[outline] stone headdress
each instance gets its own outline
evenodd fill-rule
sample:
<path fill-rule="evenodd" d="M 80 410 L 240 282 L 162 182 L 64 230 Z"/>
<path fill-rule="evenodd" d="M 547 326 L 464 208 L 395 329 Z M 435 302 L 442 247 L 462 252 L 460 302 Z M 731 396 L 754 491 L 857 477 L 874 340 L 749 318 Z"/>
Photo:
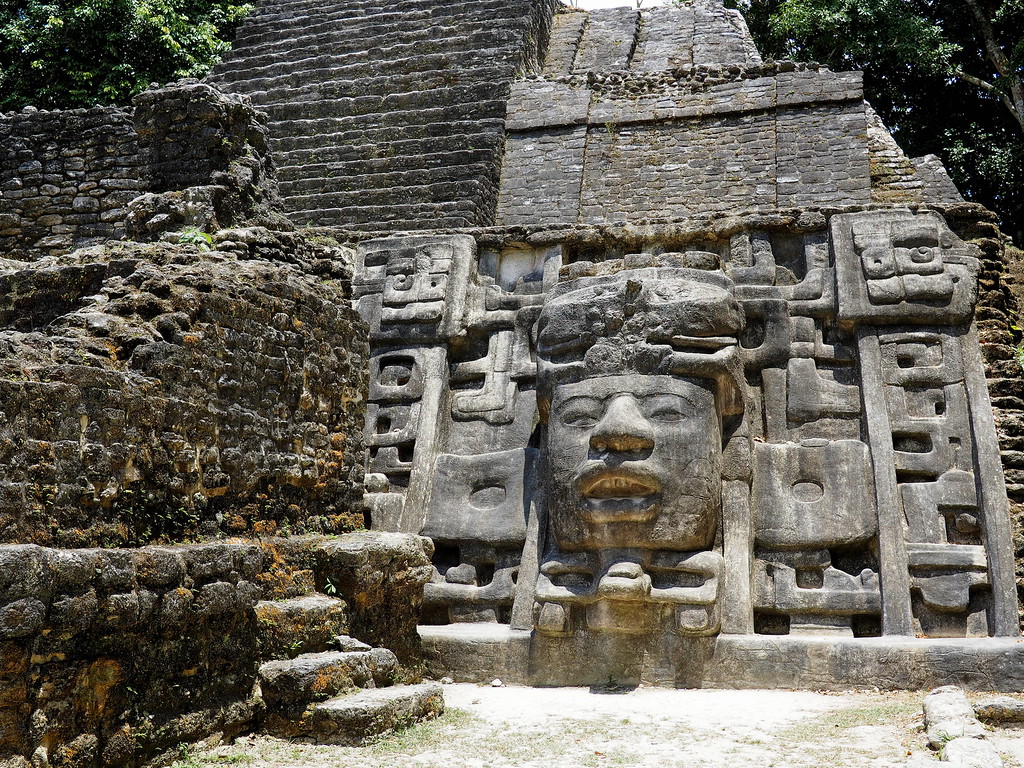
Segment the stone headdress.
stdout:
<path fill-rule="evenodd" d="M 733 294 L 733 282 L 721 272 L 670 266 L 615 269 L 615 264 L 602 264 L 604 274 L 582 277 L 558 284 L 549 295 L 538 322 L 538 397 L 544 415 L 555 385 L 575 382 L 594 377 L 630 374 L 658 374 L 707 379 L 714 382 L 719 413 L 725 417 L 743 412 L 743 373 L 738 351 L 737 333 L 744 327 L 744 315 Z"/>

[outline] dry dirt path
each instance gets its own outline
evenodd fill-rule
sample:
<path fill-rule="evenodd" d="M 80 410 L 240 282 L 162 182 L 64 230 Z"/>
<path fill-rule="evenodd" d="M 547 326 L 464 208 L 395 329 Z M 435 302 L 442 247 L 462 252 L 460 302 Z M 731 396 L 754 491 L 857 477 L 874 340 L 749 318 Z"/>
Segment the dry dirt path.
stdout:
<path fill-rule="evenodd" d="M 544 689 L 457 684 L 445 687 L 448 711 L 439 720 L 417 726 L 378 744 L 360 748 L 302 745 L 265 737 L 245 737 L 233 745 L 185 752 L 175 768 L 245 765 L 254 768 L 530 768 L 602 768 L 607 765 L 634 768 L 824 768 L 942 767 L 927 745 L 920 728 L 922 692 L 828 694 L 808 692 L 639 689 L 624 693 L 597 693 L 578 688 Z M 1013 739 L 993 739 L 1009 767 L 1024 765 L 1024 752 Z"/>

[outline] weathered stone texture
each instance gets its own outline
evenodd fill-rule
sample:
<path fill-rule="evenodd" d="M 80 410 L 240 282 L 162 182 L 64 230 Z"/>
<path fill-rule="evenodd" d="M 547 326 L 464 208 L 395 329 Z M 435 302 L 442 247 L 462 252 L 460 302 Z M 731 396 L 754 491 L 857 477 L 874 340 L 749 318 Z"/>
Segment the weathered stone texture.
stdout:
<path fill-rule="evenodd" d="M 859 73 L 836 73 L 790 62 L 760 64 L 683 66 L 655 73 L 639 70 L 527 80 L 515 85 L 509 103 L 506 148 L 496 220 L 504 225 L 581 224 L 679 217 L 760 208 L 863 204 L 872 200 L 868 150 L 864 142 L 866 119 Z"/>
<path fill-rule="evenodd" d="M 635 44 L 635 39 L 640 19 L 639 11 L 626 7 L 609 9 L 589 14 L 575 57 L 573 72 L 587 72 L 593 70 L 622 70 L 628 68 Z"/>
<path fill-rule="evenodd" d="M 505 104 L 512 79 L 535 62 L 548 34 L 555 0 L 404 0 L 382 4 L 376 0 L 359 0 L 325 12 L 321 3 L 300 0 L 262 5 L 240 28 L 232 51 L 208 79 L 224 88 L 247 94 L 269 115 L 271 144 L 277 162 L 285 210 L 297 224 L 336 225 L 367 229 L 417 229 L 481 225 L 492 222 L 502 147 Z"/>
<path fill-rule="evenodd" d="M 356 637 L 372 645 L 384 645 L 393 651 L 402 664 L 414 664 L 419 658 L 419 645 L 416 633 L 423 597 L 423 587 L 433 570 L 429 563 L 433 550 L 430 540 L 399 534 L 361 532 L 324 543 L 317 548 L 318 572 L 329 574 L 339 593 L 346 596 L 350 605 L 350 632 Z"/>
<path fill-rule="evenodd" d="M 544 71 L 545 76 L 593 71 L 661 71 L 698 65 L 757 65 L 762 62 L 740 13 L 713 1 L 699 0 L 693 3 L 656 7 L 639 12 L 630 8 L 601 9 L 582 14 L 572 9 L 563 9 L 556 15 L 550 43 L 547 49 Z"/>
<path fill-rule="evenodd" d="M 952 205 L 965 202 L 937 156 L 929 155 L 918 158 L 908 158 L 893 138 L 875 111 L 868 105 L 867 110 L 867 135 L 871 172 L 872 202 L 901 204 L 926 202 L 936 204 Z"/>
<path fill-rule="evenodd" d="M 11 258 L 30 259 L 65 253 L 74 248 L 122 238 L 127 233 L 133 236 L 154 236 L 175 228 L 195 227 L 211 230 L 239 223 L 288 223 L 272 211 L 276 202 L 273 169 L 266 147 L 265 127 L 246 99 L 222 94 L 210 86 L 187 80 L 162 89 L 152 89 L 136 96 L 134 108 L 98 107 L 92 109 L 46 112 L 30 108 L 0 118 L 0 251 Z M 143 192 L 172 193 L 139 197 Z"/>
<path fill-rule="evenodd" d="M 127 224 L 127 235 L 138 240 L 153 239 L 165 232 L 195 227 L 207 232 L 242 224 L 274 226 L 283 230 L 292 228 L 280 213 L 274 165 L 268 147 L 265 115 L 255 111 L 247 97 L 222 93 L 209 85 L 186 80 L 161 88 L 150 88 L 134 98 L 136 129 L 147 194 L 131 202 Z"/>
<path fill-rule="evenodd" d="M 870 198 L 870 182 L 862 137 L 865 129 L 864 112 L 860 104 L 848 103 L 841 105 L 818 106 L 800 110 L 780 110 L 776 121 L 777 203 L 779 207 L 802 207 L 818 204 L 829 198 L 839 205 L 866 203 Z"/>
<path fill-rule="evenodd" d="M 73 247 L 123 237 L 127 203 L 144 190 L 137 141 L 131 111 L 114 107 L 99 107 L 87 110 L 39 111 L 32 108 L 0 118 L 0 253 L 30 256 L 69 251 Z"/>
<path fill-rule="evenodd" d="M 775 180 L 772 173 L 776 158 L 774 122 L 757 116 L 734 119 L 723 119 L 693 122 L 681 130 L 656 124 L 588 131 L 580 218 L 584 221 L 597 222 L 680 215 L 706 210 L 723 210 L 774 204 L 776 195 Z"/>
<path fill-rule="evenodd" d="M 551 31 L 543 66 L 543 74 L 547 77 L 572 74 L 574 62 L 579 44 L 589 19 L 589 14 L 575 9 L 566 7 L 559 10 L 553 18 Z"/>
<path fill-rule="evenodd" d="M 359 614 L 367 603 L 378 605 L 391 599 L 386 593 L 392 580 L 411 589 L 416 579 L 421 590 L 429 565 L 429 542 L 412 536 L 362 534 L 351 540 L 314 537 L 117 550 L 53 550 L 30 545 L 0 545 L 0 753 L 0 761 L 9 756 L 29 756 L 41 749 L 52 765 L 73 768 L 140 765 L 178 745 L 219 733 L 224 739 L 260 723 L 264 703 L 252 693 L 260 662 L 287 654 L 296 641 L 310 643 L 319 626 L 306 627 L 298 614 L 289 623 L 290 633 L 257 608 L 260 600 L 279 597 L 302 581 L 336 584 L 335 592 Z M 397 672 L 390 651 L 373 650 L 373 659 L 391 657 L 387 675 L 409 676 L 418 659 L 415 600 L 391 603 L 395 621 L 375 625 L 371 634 L 378 645 L 401 649 L 409 666 Z M 323 612 L 312 612 L 310 622 L 323 623 Z M 339 562 L 337 548 L 344 548 L 350 562 Z M 323 652 L 325 637 L 311 649 Z M 351 628 L 357 638 L 363 630 Z"/>
<path fill-rule="evenodd" d="M 0 492 L 0 540 L 66 546 L 137 544 L 214 533 L 267 533 L 282 528 L 340 533 L 362 523 L 358 508 L 363 457 L 359 424 L 365 395 L 366 330 L 347 305 L 347 268 L 342 251 L 320 251 L 325 280 L 308 276 L 296 266 L 250 258 L 245 241 L 223 241 L 220 251 L 204 253 L 192 246 L 113 244 L 27 265 L 7 262 L 2 273 L 0 386 L 3 396 L 0 448 L 6 468 Z M 309 243 L 282 235 L 271 250 L 281 257 L 286 248 L 294 259 L 318 254 Z M 248 237 L 258 252 L 260 237 Z"/>

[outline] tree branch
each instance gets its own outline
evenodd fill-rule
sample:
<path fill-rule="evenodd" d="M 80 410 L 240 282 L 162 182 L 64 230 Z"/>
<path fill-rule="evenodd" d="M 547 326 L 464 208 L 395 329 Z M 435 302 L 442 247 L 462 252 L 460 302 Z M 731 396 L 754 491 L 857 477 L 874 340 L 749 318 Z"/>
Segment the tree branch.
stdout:
<path fill-rule="evenodd" d="M 965 0 L 966 4 L 970 8 L 978 24 L 987 57 L 1000 75 L 1007 75 L 1007 70 L 1009 66 L 1009 60 L 998 41 L 995 31 L 988 17 L 976 0 Z"/>
<path fill-rule="evenodd" d="M 1005 90 L 996 88 L 991 84 L 962 72 L 957 73 L 962 79 L 989 93 L 998 95 L 1009 110 L 1024 132 L 1024 84 L 1017 73 L 1013 71 L 1009 59 L 999 42 L 994 28 L 989 18 L 979 4 L 978 0 L 965 0 L 977 22 L 987 58 L 995 69 L 998 75 L 1008 80 L 1009 88 Z"/>
<path fill-rule="evenodd" d="M 956 77 L 970 84 L 991 95 L 998 96 L 1011 113 L 1024 132 L 1024 114 L 1007 94 L 988 82 L 965 72 L 961 70 L 957 70 Z"/>

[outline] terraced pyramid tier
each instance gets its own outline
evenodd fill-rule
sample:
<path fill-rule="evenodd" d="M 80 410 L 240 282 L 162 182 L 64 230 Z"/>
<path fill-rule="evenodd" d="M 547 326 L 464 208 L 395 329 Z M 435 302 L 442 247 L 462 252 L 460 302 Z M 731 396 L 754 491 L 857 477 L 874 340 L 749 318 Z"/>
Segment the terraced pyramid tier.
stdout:
<path fill-rule="evenodd" d="M 271 144 L 285 210 L 296 224 L 391 230 L 488 225 L 493 222 L 503 141 L 505 108 L 512 80 L 537 60 L 558 0 L 355 0 L 325 4 L 311 0 L 280 0 L 261 4 L 239 31 L 232 50 L 208 78 L 224 90 L 247 94 L 270 118 Z"/>

